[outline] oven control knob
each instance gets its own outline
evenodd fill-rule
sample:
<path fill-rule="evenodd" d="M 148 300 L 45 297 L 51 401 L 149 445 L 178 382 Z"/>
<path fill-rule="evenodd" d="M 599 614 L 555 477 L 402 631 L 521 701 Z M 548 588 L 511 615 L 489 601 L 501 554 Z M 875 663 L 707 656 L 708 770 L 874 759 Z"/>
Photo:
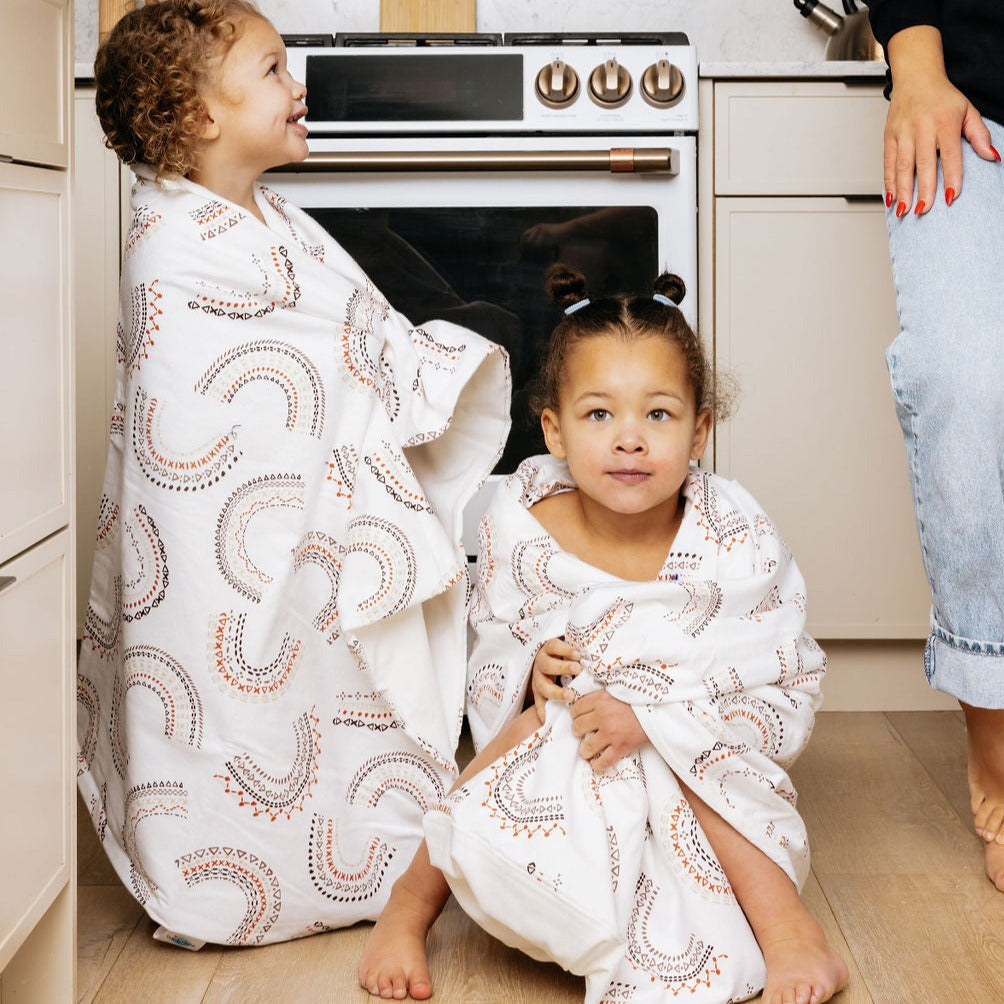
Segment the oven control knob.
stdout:
<path fill-rule="evenodd" d="M 575 71 L 562 60 L 556 59 L 541 69 L 536 78 L 536 92 L 540 101 L 549 107 L 562 107 L 570 105 L 576 100 L 579 90 L 579 78 Z"/>
<path fill-rule="evenodd" d="M 589 93 L 592 100 L 601 106 L 610 108 L 619 106 L 626 102 L 631 93 L 632 83 L 630 74 L 624 67 L 620 66 L 616 59 L 612 58 L 597 66 L 592 72 L 589 81 Z"/>
<path fill-rule="evenodd" d="M 684 93 L 684 77 L 679 68 L 665 59 L 661 59 L 656 63 L 650 65 L 644 72 L 641 79 L 641 92 L 644 99 L 650 104 L 656 107 L 666 108 L 676 104 Z"/>

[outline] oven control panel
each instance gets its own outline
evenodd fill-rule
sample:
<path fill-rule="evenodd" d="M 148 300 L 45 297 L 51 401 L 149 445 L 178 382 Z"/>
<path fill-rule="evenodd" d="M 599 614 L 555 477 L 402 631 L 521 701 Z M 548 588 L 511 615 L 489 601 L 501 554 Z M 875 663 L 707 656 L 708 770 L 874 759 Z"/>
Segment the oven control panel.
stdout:
<path fill-rule="evenodd" d="M 620 45 L 555 43 L 550 44 L 466 46 L 290 47 L 289 70 L 307 85 L 308 125 L 314 137 L 329 135 L 528 133 L 696 132 L 698 127 L 696 50 L 689 44 Z"/>

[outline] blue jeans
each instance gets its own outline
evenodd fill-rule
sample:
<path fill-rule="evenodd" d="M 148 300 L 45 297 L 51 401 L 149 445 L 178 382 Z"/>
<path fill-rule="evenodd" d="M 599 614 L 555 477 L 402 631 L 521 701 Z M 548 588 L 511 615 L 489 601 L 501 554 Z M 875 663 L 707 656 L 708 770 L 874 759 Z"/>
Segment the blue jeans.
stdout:
<path fill-rule="evenodd" d="M 988 708 L 1004 708 L 1004 164 L 983 161 L 964 140 L 964 171 L 961 196 L 950 208 L 945 205 L 940 175 L 935 205 L 926 216 L 895 218 L 892 208 L 887 214 L 901 332 L 888 349 L 887 358 L 898 416 L 903 430 L 923 559 L 932 594 L 931 631 L 924 658 L 929 683 L 971 705 Z M 994 147 L 1004 150 L 1004 127 L 988 121 Z"/>

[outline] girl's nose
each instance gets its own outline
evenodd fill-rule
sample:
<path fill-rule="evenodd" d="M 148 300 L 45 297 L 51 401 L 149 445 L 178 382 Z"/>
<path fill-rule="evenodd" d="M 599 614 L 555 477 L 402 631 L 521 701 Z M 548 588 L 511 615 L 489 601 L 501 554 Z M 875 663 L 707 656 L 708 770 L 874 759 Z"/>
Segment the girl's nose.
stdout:
<path fill-rule="evenodd" d="M 616 451 L 634 454 L 644 452 L 645 448 L 644 440 L 637 427 L 633 422 L 621 424 L 615 442 Z"/>
<path fill-rule="evenodd" d="M 294 78 L 292 79 L 293 87 L 293 95 L 295 99 L 301 100 L 305 99 L 307 91 L 305 84 L 301 83 Z"/>

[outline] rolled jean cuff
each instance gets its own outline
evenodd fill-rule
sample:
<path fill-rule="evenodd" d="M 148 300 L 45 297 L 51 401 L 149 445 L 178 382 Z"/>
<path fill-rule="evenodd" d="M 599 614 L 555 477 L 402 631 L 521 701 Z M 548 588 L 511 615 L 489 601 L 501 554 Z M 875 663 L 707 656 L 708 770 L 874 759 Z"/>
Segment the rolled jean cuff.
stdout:
<path fill-rule="evenodd" d="M 1004 708 L 1004 642 L 982 642 L 957 636 L 934 623 L 925 651 L 925 668 L 928 680 L 932 686 L 953 696 L 964 703 L 981 708 Z"/>

